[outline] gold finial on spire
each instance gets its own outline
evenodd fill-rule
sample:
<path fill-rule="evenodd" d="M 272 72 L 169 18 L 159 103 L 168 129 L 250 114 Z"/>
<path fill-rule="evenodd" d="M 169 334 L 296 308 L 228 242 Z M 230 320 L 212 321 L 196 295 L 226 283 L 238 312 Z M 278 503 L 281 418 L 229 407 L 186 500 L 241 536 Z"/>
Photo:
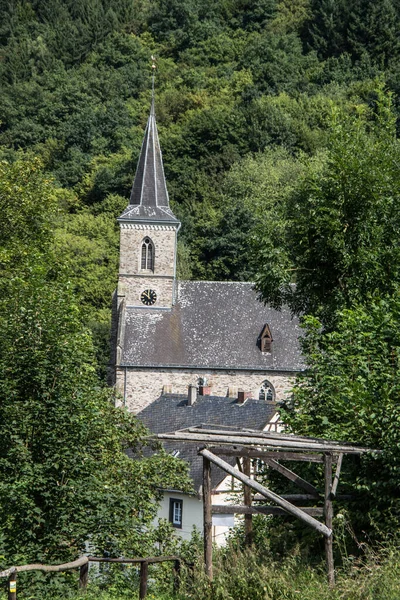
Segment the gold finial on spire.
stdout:
<path fill-rule="evenodd" d="M 156 60 L 155 56 L 153 55 L 151 55 L 152 65 L 151 64 L 152 72 L 152 113 L 154 110 L 154 98 L 155 94 L 154 90 L 155 80 Z"/>

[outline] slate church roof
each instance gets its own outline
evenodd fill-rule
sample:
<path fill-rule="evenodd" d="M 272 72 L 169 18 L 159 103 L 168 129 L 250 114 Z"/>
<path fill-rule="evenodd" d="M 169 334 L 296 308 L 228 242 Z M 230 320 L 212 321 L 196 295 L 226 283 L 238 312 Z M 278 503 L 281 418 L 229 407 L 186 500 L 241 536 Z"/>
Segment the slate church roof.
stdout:
<path fill-rule="evenodd" d="M 162 157 L 156 122 L 153 98 L 141 150 L 130 198 L 130 203 L 118 220 L 121 222 L 133 220 L 137 221 L 171 223 L 179 225 L 178 221 L 169 207 L 169 198 L 164 173 Z"/>
<path fill-rule="evenodd" d="M 300 371 L 303 367 L 298 338 L 301 332 L 297 318 L 292 318 L 288 309 L 274 310 L 259 301 L 251 283 L 227 282 L 180 281 L 177 285 L 177 300 L 172 309 L 126 308 L 125 317 L 125 327 L 121 366 L 154 367 L 175 367 L 238 370 Z M 271 331 L 273 340 L 270 353 L 261 353 L 259 338 L 267 322 Z"/>
<path fill-rule="evenodd" d="M 192 406 L 188 406 L 187 395 L 168 394 L 162 396 L 141 411 L 137 416 L 154 434 L 169 432 L 204 424 L 261 430 L 266 426 L 276 412 L 276 407 L 274 403 L 253 399 L 246 400 L 243 404 L 239 404 L 236 399 L 226 397 L 206 396 L 198 396 L 196 401 Z M 196 444 L 179 443 L 172 441 L 166 441 L 162 443 L 167 453 L 173 453 L 190 464 L 190 475 L 193 481 L 196 493 L 202 483 L 202 457 L 198 456 Z M 212 471 L 212 485 L 214 489 L 226 476 L 225 472 L 213 466 Z M 225 457 L 230 463 L 234 465 L 235 459 Z"/>

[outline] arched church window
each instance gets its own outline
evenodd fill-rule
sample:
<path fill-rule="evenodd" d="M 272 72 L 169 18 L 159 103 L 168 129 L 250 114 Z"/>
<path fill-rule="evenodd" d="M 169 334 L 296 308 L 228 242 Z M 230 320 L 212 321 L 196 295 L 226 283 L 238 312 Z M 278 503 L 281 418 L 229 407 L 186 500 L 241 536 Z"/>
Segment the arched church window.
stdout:
<path fill-rule="evenodd" d="M 143 241 L 142 245 L 141 254 L 141 270 L 154 270 L 154 246 L 150 238 L 146 237 Z"/>
<path fill-rule="evenodd" d="M 270 402 L 274 401 L 275 397 L 275 391 L 271 383 L 267 380 L 265 380 L 261 385 L 259 392 L 259 400 Z"/>

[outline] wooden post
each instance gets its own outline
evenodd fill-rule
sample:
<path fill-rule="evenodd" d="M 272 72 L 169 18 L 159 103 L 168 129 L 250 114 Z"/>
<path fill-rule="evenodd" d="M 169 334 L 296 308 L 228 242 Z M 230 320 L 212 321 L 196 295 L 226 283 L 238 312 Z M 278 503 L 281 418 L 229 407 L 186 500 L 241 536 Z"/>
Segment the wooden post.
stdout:
<path fill-rule="evenodd" d="M 332 486 L 332 453 L 326 453 L 324 458 L 325 468 L 325 499 L 324 503 L 325 521 L 326 527 L 332 530 L 333 515 L 332 496 L 331 498 Z M 330 587 L 334 587 L 335 583 L 333 552 L 333 534 L 325 538 L 325 545 L 328 581 Z"/>
<path fill-rule="evenodd" d="M 17 572 L 15 569 L 10 575 L 8 579 L 8 600 L 17 600 L 16 589 Z"/>
<path fill-rule="evenodd" d="M 252 514 L 245 514 L 244 518 L 245 540 L 245 544 L 250 547 L 253 543 L 253 531 Z M 244 484 L 244 502 L 245 506 L 251 507 L 252 501 L 252 495 L 251 488 Z M 249 477 L 250 477 L 251 473 L 251 462 L 249 457 L 243 457 L 243 473 Z"/>
<path fill-rule="evenodd" d="M 174 562 L 173 575 L 174 575 L 173 584 L 173 589 L 175 593 L 177 593 L 179 589 L 180 581 L 180 577 L 181 561 L 177 558 Z"/>
<path fill-rule="evenodd" d="M 211 463 L 207 458 L 203 457 L 203 508 L 204 530 L 204 550 L 205 572 L 211 582 L 213 578 L 212 557 L 212 508 L 211 485 Z"/>
<path fill-rule="evenodd" d="M 342 465 L 343 457 L 343 453 L 340 453 L 337 462 L 337 466 L 333 482 L 331 493 L 332 498 L 335 498 L 337 493 L 337 489 Z"/>
<path fill-rule="evenodd" d="M 89 566 L 89 562 L 87 562 L 80 567 L 80 571 L 79 588 L 84 589 L 86 589 L 88 581 Z"/>
<path fill-rule="evenodd" d="M 141 561 L 140 574 L 140 580 L 139 599 L 141 600 L 145 598 L 147 594 L 147 590 L 148 570 L 148 563 L 147 561 L 143 561 L 142 563 Z"/>
<path fill-rule="evenodd" d="M 198 451 L 203 457 L 208 459 L 213 463 L 220 467 L 224 471 L 228 473 L 260 494 L 270 500 L 274 502 L 289 513 L 295 516 L 325 536 L 330 538 L 332 531 L 326 525 L 315 519 L 283 498 L 244 474 L 233 468 L 230 464 L 216 456 L 206 449 L 203 449 Z"/>

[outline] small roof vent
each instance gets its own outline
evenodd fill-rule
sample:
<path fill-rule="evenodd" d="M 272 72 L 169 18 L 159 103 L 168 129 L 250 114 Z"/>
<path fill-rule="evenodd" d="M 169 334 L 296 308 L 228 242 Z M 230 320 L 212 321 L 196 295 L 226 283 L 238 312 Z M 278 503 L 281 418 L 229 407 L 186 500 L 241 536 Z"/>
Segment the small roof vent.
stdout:
<path fill-rule="evenodd" d="M 251 391 L 245 391 L 241 389 L 239 389 L 237 395 L 237 404 L 242 405 L 243 405 L 249 397 L 250 399 L 252 394 Z"/>

